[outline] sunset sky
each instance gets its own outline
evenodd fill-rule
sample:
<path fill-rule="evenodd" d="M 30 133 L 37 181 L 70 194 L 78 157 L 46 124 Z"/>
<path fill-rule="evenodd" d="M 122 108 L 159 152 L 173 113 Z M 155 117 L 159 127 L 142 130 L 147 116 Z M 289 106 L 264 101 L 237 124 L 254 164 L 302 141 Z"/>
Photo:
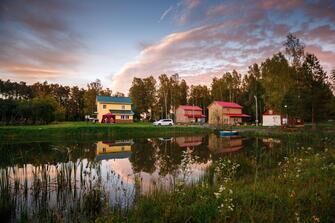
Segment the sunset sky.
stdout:
<path fill-rule="evenodd" d="M 306 44 L 308 52 L 316 54 L 327 72 L 335 67 L 335 0 L 305 0 L 277 1 L 273 0 L 247 1 L 219 1 L 197 0 L 161 1 L 156 0 L 146 1 L 102 1 L 80 0 L 76 1 L 0 0 L 0 78 L 31 83 L 41 81 L 55 82 L 67 85 L 78 85 L 83 87 L 89 82 L 99 78 L 105 87 L 126 93 L 134 77 L 158 76 L 163 73 L 170 74 L 178 73 L 191 84 L 209 84 L 212 78 L 232 69 L 245 72 L 249 65 L 260 62 L 282 49 L 283 43 L 288 32 L 292 32 Z"/>

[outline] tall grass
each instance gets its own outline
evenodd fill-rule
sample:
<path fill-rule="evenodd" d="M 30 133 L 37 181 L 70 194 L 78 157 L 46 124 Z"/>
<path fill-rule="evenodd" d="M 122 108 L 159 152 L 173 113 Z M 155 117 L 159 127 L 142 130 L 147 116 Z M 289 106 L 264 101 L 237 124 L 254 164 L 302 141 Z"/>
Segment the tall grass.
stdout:
<path fill-rule="evenodd" d="M 333 212 L 335 206 L 335 149 L 334 145 L 335 137 L 329 137 L 321 133 L 309 135 L 286 135 L 273 139 L 261 137 L 248 138 L 244 140 L 245 147 L 239 153 L 222 155 L 210 153 L 206 144 L 192 148 L 179 147 L 173 141 L 151 140 L 135 140 L 129 161 L 134 172 L 131 180 L 126 176 L 121 176 L 94 159 L 83 158 L 83 153 L 74 146 L 59 146 L 45 152 L 56 151 L 51 157 L 61 156 L 65 157 L 59 160 L 51 158 L 38 162 L 31 158 L 16 163 L 15 158 L 7 154 L 5 160 L 8 165 L 1 165 L 0 174 L 0 196 L 1 218 L 9 221 L 54 222 L 224 222 L 335 222 L 335 216 Z M 154 172 L 171 179 L 168 185 L 153 182 L 147 191 L 143 191 L 142 173 L 150 173 Z M 205 173 L 197 178 L 192 178 L 192 164 L 207 163 Z M 35 153 L 44 158 L 43 153 Z M 14 156 L 22 153 L 17 151 Z"/>
<path fill-rule="evenodd" d="M 102 211 L 108 207 L 114 207 L 115 211 L 120 208 L 124 208 L 124 205 L 117 202 L 125 202 L 126 196 L 121 199 L 115 199 L 112 203 L 108 198 L 111 193 L 117 193 L 117 189 L 112 190 L 106 186 L 114 183 L 119 185 L 119 189 L 127 191 L 120 182 L 115 182 L 103 181 L 100 169 L 100 165 L 96 163 L 89 163 L 84 160 L 76 162 L 60 163 L 56 165 L 42 165 L 38 166 L 26 165 L 22 167 L 10 167 L 0 170 L 1 216 L 9 222 L 23 221 L 27 220 L 37 222 L 61 222 L 65 221 L 70 222 L 79 220 L 84 222 L 94 220 Z"/>

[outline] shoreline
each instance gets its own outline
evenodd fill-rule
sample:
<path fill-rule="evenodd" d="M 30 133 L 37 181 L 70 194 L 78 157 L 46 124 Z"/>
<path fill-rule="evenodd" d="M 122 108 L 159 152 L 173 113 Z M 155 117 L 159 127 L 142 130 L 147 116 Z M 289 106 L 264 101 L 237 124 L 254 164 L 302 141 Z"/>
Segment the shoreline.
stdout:
<path fill-rule="evenodd" d="M 153 126 L 152 123 L 146 122 L 138 122 L 126 124 L 106 124 L 83 122 L 63 122 L 44 125 L 28 125 L 24 126 L 20 125 L 16 126 L 0 126 L 0 143 L 42 142 L 49 141 L 86 141 L 112 139 L 119 139 L 161 137 L 169 137 L 182 136 L 197 135 L 213 133 L 214 129 L 206 125 L 205 126 L 189 125 L 161 126 Z M 335 124 L 324 124 L 320 123 L 316 129 L 313 129 L 308 125 L 302 128 L 262 127 L 264 126 L 235 126 L 231 129 L 238 131 L 243 136 L 277 137 L 293 135 L 314 135 L 335 136 Z"/>
<path fill-rule="evenodd" d="M 65 140 L 69 141 L 74 140 L 74 141 L 78 140 L 82 141 L 96 139 L 96 140 L 103 139 L 125 139 L 132 138 L 155 137 L 166 137 L 194 135 L 211 133 L 212 129 L 201 126 L 182 126 L 162 127 L 154 126 L 150 123 L 113 124 L 88 123 L 86 122 L 65 122 L 61 123 L 58 123 L 46 125 L 26 126 L 0 126 L 0 142 L 21 142 L 44 141 Z"/>

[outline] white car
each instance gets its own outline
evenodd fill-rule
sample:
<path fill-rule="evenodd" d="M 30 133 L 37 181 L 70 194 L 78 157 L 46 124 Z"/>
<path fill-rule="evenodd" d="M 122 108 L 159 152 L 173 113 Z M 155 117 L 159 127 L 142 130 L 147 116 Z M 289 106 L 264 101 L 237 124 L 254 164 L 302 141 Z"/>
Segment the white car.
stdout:
<path fill-rule="evenodd" d="M 174 124 L 172 119 L 162 119 L 158 121 L 155 121 L 153 124 L 153 125 L 158 126 L 170 126 L 174 125 Z"/>

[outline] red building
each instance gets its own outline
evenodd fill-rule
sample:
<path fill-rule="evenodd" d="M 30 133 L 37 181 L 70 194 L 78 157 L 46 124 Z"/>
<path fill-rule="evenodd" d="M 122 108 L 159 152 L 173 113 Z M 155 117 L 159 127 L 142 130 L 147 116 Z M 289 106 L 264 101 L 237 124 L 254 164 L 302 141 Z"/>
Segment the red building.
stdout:
<path fill-rule="evenodd" d="M 206 117 L 202 112 L 202 108 L 198 107 L 199 106 L 185 105 L 180 105 L 176 110 L 176 122 L 179 123 L 183 123 L 200 122 L 204 122 Z"/>

